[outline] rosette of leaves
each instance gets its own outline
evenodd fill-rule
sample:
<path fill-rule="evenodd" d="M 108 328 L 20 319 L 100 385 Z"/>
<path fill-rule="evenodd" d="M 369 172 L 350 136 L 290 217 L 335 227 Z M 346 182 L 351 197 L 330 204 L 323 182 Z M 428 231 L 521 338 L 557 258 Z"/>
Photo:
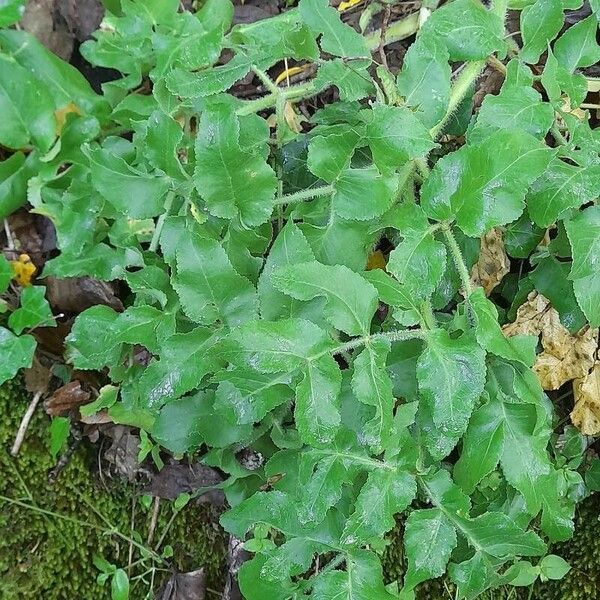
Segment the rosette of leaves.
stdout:
<path fill-rule="evenodd" d="M 46 275 L 122 280 L 131 293 L 123 313 L 99 305 L 79 315 L 68 339 L 68 358 L 77 369 L 104 370 L 113 387 L 95 403 L 116 422 L 137 426 L 175 455 L 194 452 L 229 476 L 224 487 L 231 508 L 220 520 L 227 531 L 244 539 L 254 557 L 241 568 L 239 585 L 248 600 L 300 598 L 374 600 L 411 597 L 417 584 L 447 572 L 460 598 L 474 598 L 492 586 L 518 584 L 520 569 L 546 554 L 547 543 L 570 538 L 575 504 L 587 493 L 578 469 L 582 457 L 567 456 L 556 447 L 554 409 L 530 369 L 535 359 L 536 339 L 503 336 L 495 303 L 470 284 L 469 269 L 477 259 L 478 238 L 493 228 L 503 228 L 508 253 L 535 265 L 519 282 L 521 297 L 535 287 L 554 303 L 569 328 L 600 325 L 599 279 L 600 211 L 589 203 L 599 195 L 600 139 L 587 123 L 567 111 L 583 103 L 585 78 L 578 70 L 598 60 L 595 14 L 562 33 L 563 3 L 541 0 L 521 6 L 522 48 L 504 32 L 505 2 L 498 0 L 490 10 L 475 0 L 454 0 L 435 10 L 419 30 L 397 75 L 370 68 L 380 35 L 360 35 L 324 0 L 304 0 L 277 18 L 231 27 L 233 8 L 228 0 L 206 0 L 195 14 L 179 11 L 179 2 L 125 0 L 81 51 L 91 62 L 123 73 L 96 96 L 75 73 L 20 31 L 0 32 L 1 57 L 18 85 L 0 85 L 0 98 L 22 115 L 0 127 L 0 143 L 18 151 L 0 166 L 9 174 L 0 201 L 6 213 L 10 188 L 55 223 L 61 254 L 46 265 Z M 404 539 L 407 569 L 404 581 L 384 587 L 378 554 L 397 514 L 406 514 Z M 312 114 L 310 132 L 298 134 L 287 125 L 294 103 L 335 85 L 339 98 Z M 470 97 L 486 61 L 507 63 L 503 87 L 471 116 Z M 267 72 L 283 69 L 285 59 L 316 64 L 316 78 L 297 85 L 275 85 Z M 234 85 L 252 71 L 267 91 L 260 98 L 240 100 Z M 382 238 L 393 245 L 385 270 L 366 271 L 367 259 Z M 45 84 L 35 104 L 18 103 L 18 95 L 33 77 Z M 465 144 L 450 152 L 440 135 L 452 127 L 462 127 Z M 264 457 L 254 470 L 241 465 L 235 456 L 247 447 Z M 55 112 L 68 102 L 77 106 L 58 131 Z M 537 248 L 547 228 L 557 226 L 559 234 L 549 245 Z M 135 360 L 134 348 L 142 345 L 152 357 L 147 365 Z M 548 55 L 540 77 L 530 70 L 543 51 Z M 412 16 L 399 29 L 419 26 Z"/>

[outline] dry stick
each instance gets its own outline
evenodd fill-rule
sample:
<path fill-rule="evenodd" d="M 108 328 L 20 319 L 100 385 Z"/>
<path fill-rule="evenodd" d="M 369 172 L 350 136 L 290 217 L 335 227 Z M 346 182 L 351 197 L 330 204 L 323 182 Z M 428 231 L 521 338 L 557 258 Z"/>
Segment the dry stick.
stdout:
<path fill-rule="evenodd" d="M 11 455 L 15 458 L 18 454 L 21 446 L 24 440 L 25 435 L 30 422 L 36 408 L 42 396 L 42 392 L 36 392 L 31 401 L 27 409 L 19 426 L 15 440 L 11 450 Z"/>
<path fill-rule="evenodd" d="M 160 497 L 157 496 L 154 498 L 153 509 L 147 540 L 147 545 L 151 546 L 155 531 L 158 519 L 159 514 L 160 502 Z"/>
<path fill-rule="evenodd" d="M 380 32 L 380 36 L 379 53 L 382 66 L 386 69 L 388 69 L 387 58 L 385 52 L 385 35 L 387 30 L 391 12 L 391 6 L 386 4 L 384 16 Z"/>

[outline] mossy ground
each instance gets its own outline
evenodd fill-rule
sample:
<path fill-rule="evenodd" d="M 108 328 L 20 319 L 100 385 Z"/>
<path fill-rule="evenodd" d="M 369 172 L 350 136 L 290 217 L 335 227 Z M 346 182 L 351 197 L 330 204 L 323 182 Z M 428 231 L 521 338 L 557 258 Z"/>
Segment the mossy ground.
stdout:
<path fill-rule="evenodd" d="M 108 586 L 100 587 L 96 582 L 97 571 L 91 558 L 98 553 L 115 564 L 127 567 L 129 544 L 99 530 L 86 527 L 0 501 L 0 599 L 7 600 L 30 598 L 49 600 L 103 598 L 110 597 Z M 101 524 L 101 520 L 91 506 L 126 535 L 130 535 L 132 506 L 136 492 L 134 488 L 113 480 L 104 485 L 91 474 L 90 465 L 94 462 L 89 449 L 82 448 L 75 453 L 54 484 L 48 484 L 48 473 L 54 465 L 48 450 L 48 419 L 39 408 L 30 425 L 18 458 L 13 460 L 9 452 L 21 418 L 27 406 L 27 399 L 13 384 L 0 387 L 0 495 L 18 499 L 56 513 L 90 523 Z M 176 518 L 164 542 L 174 548 L 174 562 L 181 571 L 206 566 L 209 587 L 219 589 L 225 552 L 224 537 L 217 526 L 214 512 L 207 506 L 189 504 Z M 151 516 L 137 501 L 134 526 L 145 541 Z M 173 513 L 170 502 L 163 501 L 154 539 L 158 538 Z M 140 583 L 132 589 L 131 600 L 145 597 L 149 588 Z"/>
<path fill-rule="evenodd" d="M 47 600 L 109 598 L 108 587 L 100 588 L 96 582 L 97 571 L 92 562 L 93 554 L 99 554 L 120 566 L 127 566 L 129 544 L 95 530 L 0 501 L 0 599 L 40 598 Z M 0 495 L 17 498 L 46 510 L 91 523 L 101 524 L 91 505 L 123 533 L 130 535 L 131 507 L 136 495 L 135 488 L 116 481 L 103 485 L 91 472 L 92 457 L 84 447 L 75 453 L 55 484 L 48 484 L 48 473 L 54 465 L 48 450 L 48 418 L 39 409 L 28 429 L 26 440 L 17 459 L 10 457 L 9 450 L 28 400 L 14 383 L 0 388 Z M 481 600 L 600 600 L 600 499 L 595 495 L 579 507 L 574 540 L 555 546 L 552 551 L 570 561 L 573 569 L 563 581 L 535 585 L 533 590 L 506 589 L 488 593 Z M 204 566 L 208 575 L 208 586 L 215 591 L 221 589 L 224 569 L 225 539 L 216 522 L 216 515 L 208 506 L 188 505 L 177 517 L 164 542 L 174 547 L 174 561 L 178 569 L 189 570 Z M 401 577 L 403 570 L 402 545 L 394 539 L 384 555 L 384 570 L 389 581 Z M 421 600 L 452 600 L 452 588 L 439 579 L 422 586 L 417 597 Z M 134 526 L 145 540 L 150 521 L 150 513 L 137 502 Z M 173 515 L 169 502 L 162 502 L 155 540 Z M 138 583 L 132 590 L 131 599 L 145 598 L 149 588 Z"/>

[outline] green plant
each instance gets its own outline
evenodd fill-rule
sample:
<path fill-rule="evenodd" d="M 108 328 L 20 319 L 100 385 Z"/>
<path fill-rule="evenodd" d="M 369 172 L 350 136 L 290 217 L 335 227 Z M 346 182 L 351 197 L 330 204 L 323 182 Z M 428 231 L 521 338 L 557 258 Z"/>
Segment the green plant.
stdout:
<path fill-rule="evenodd" d="M 587 494 L 579 469 L 586 440 L 572 456 L 556 443 L 554 410 L 532 371 L 538 339 L 526 336 L 505 337 L 500 328 L 498 307 L 469 279 L 481 237 L 493 228 L 504 228 L 509 253 L 536 266 L 519 283 L 516 306 L 533 287 L 549 298 L 570 330 L 600 325 L 600 287 L 596 266 L 600 244 L 599 207 L 590 205 L 600 190 L 600 137 L 569 111 L 583 102 L 588 84 L 578 70 L 599 60 L 595 13 L 557 37 L 564 19 L 560 0 L 520 4 L 523 47 L 504 34 L 506 1 L 498 0 L 490 11 L 475 0 L 452 0 L 424 20 L 416 13 L 364 37 L 345 24 L 326 0 L 306 0 L 278 17 L 230 29 L 232 6 L 227 0 L 206 0 L 196 14 L 178 11 L 178 0 L 121 1 L 121 15 L 108 14 L 94 41 L 85 43 L 81 53 L 94 64 L 116 69 L 124 75 L 95 95 L 76 71 L 49 54 L 27 34 L 12 30 L 0 31 L 0 97 L 10 114 L 0 127 L 0 143 L 16 151 L 1 164 L 0 215 L 6 215 L 26 201 L 55 224 L 61 253 L 45 265 L 44 275 L 123 280 L 131 292 L 124 313 L 97 305 L 79 315 L 68 338 L 68 358 L 77 369 L 106 370 L 113 387 L 105 388 L 93 409 L 106 409 L 114 421 L 135 426 L 175 455 L 199 450 L 205 462 L 230 474 L 224 486 L 231 509 L 220 519 L 226 530 L 246 541 L 255 555 L 239 572 L 246 599 L 411 598 L 416 585 L 447 572 L 461 598 L 473 598 L 492 587 L 522 583 L 523 572 L 551 576 L 546 551 L 546 542 L 570 538 L 575 504 Z M 407 513 L 404 542 L 408 566 L 401 588 L 384 586 L 378 554 L 397 513 Z M 27 337 L 3 329 L 4 380 L 30 362 L 34 349 Z M 417 33 L 397 78 L 383 65 L 374 68 L 371 50 Z M 471 116 L 472 87 L 488 61 L 506 75 L 500 94 L 486 96 L 476 115 Z M 268 71 L 290 59 L 317 64 L 316 78 L 296 85 L 275 85 Z M 311 114 L 311 132 L 303 134 L 295 104 L 334 85 L 340 98 Z M 240 100 L 227 90 L 253 72 L 266 94 L 253 100 Z M 392 246 L 386 270 L 365 270 L 370 252 L 384 240 Z M 449 131 L 465 136 L 465 144 L 453 152 L 442 136 Z M 143 346 L 153 357 L 149 364 L 135 359 L 134 346 Z M 547 229 L 556 225 L 559 234 L 550 244 L 539 245 Z M 254 465 L 237 459 L 246 447 L 256 452 Z M 548 53 L 541 75 L 531 72 L 543 52 Z M 227 64 L 216 64 L 225 47 L 232 56 Z M 463 65 L 452 77 L 450 63 Z"/>

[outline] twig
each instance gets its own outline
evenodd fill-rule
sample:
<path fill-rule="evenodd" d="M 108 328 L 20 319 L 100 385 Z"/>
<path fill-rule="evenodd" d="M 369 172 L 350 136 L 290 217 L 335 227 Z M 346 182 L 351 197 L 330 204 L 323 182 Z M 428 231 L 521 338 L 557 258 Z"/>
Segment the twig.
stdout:
<path fill-rule="evenodd" d="M 11 455 L 15 458 L 18 454 L 21 446 L 24 440 L 25 435 L 30 422 L 36 408 L 42 396 L 42 392 L 36 392 L 33 397 L 27 409 L 19 426 L 15 440 L 11 450 Z"/>
<path fill-rule="evenodd" d="M 155 531 L 158 519 L 159 514 L 160 502 L 160 497 L 156 496 L 154 499 L 150 525 L 149 528 L 147 540 L 147 545 L 151 546 Z"/>
<path fill-rule="evenodd" d="M 381 28 L 380 33 L 380 41 L 378 50 L 382 66 L 384 66 L 387 71 L 388 68 L 387 59 L 385 51 L 385 37 L 388 26 L 389 21 L 391 12 L 391 8 L 389 4 L 385 4 L 385 10 Z"/>
<path fill-rule="evenodd" d="M 12 251 L 16 250 L 15 249 L 15 245 L 11 230 L 10 229 L 9 223 L 7 218 L 5 218 L 4 221 L 4 228 L 7 239 L 8 249 Z"/>

